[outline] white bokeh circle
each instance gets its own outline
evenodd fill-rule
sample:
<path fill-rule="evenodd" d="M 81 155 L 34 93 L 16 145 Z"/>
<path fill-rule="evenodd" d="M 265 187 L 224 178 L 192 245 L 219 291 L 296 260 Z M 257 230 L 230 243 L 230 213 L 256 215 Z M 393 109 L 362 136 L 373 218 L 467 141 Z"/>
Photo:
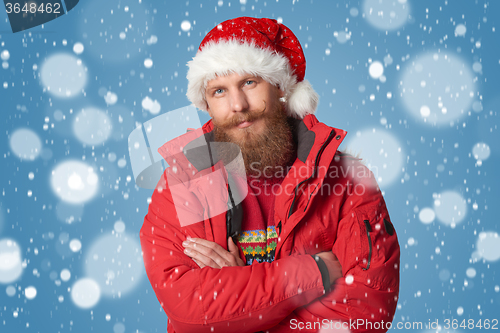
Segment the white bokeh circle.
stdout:
<path fill-rule="evenodd" d="M 53 170 L 51 176 L 51 186 L 56 195 L 62 200 L 66 202 L 76 204 L 86 202 L 95 196 L 99 187 L 98 178 L 92 167 L 83 162 L 73 160 L 59 163 Z"/>
<path fill-rule="evenodd" d="M 85 309 L 91 308 L 97 304 L 100 298 L 101 292 L 99 286 L 96 281 L 90 278 L 82 278 L 74 283 L 71 289 L 71 297 L 76 306 Z"/>
<path fill-rule="evenodd" d="M 467 268 L 466 272 L 466 276 L 470 278 L 474 278 L 475 277 L 477 273 L 475 269 L 472 267 L 468 267 L 470 268 Z"/>
<path fill-rule="evenodd" d="M 60 98 L 69 98 L 74 97 L 80 93 L 87 83 L 87 72 L 80 59 L 70 54 L 60 53 L 52 55 L 45 60 L 41 67 L 40 74 L 41 83 L 47 90 L 51 94 Z"/>
<path fill-rule="evenodd" d="M 15 296 L 16 292 L 16 288 L 14 286 L 10 285 L 8 287 L 7 285 L 6 292 L 7 296 L 11 297 Z"/>
<path fill-rule="evenodd" d="M 427 207 L 420 210 L 419 215 L 419 219 L 422 223 L 426 224 L 430 224 L 431 223 L 434 221 L 436 215 L 433 209 Z"/>
<path fill-rule="evenodd" d="M 480 142 L 473 146 L 472 152 L 475 159 L 483 161 L 488 159 L 491 153 L 491 151 L 489 145 L 483 142 Z"/>
<path fill-rule="evenodd" d="M 480 232 L 476 245 L 477 251 L 481 258 L 485 259 L 487 261 L 494 262 L 500 260 L 500 238 L 497 232 Z"/>
<path fill-rule="evenodd" d="M 455 36 L 459 36 L 464 37 L 466 33 L 467 30 L 465 25 L 463 24 L 458 24 L 455 28 L 455 32 L 454 30 Z"/>
<path fill-rule="evenodd" d="M 5 61 L 9 60 L 10 56 L 10 54 L 8 50 L 3 50 L 0 54 L 0 59 L 4 61 Z"/>
<path fill-rule="evenodd" d="M 181 26 L 181 30 L 185 32 L 189 31 L 191 28 L 191 22 L 187 20 L 183 20 L 185 21 L 182 21 Z"/>
<path fill-rule="evenodd" d="M 121 322 L 117 322 L 119 323 L 115 323 L 113 327 L 113 333 L 125 333 L 125 325 Z"/>
<path fill-rule="evenodd" d="M 384 71 L 384 67 L 381 62 L 377 61 L 375 61 L 371 63 L 369 67 L 369 75 L 374 79 L 378 79 L 383 75 Z"/>
<path fill-rule="evenodd" d="M 125 231 L 126 227 L 125 223 L 121 220 L 119 220 L 114 223 L 114 228 L 115 232 L 119 233 L 123 233 Z"/>
<path fill-rule="evenodd" d="M 355 137 L 349 139 L 346 145 L 346 150 L 353 155 L 359 154 L 362 159 L 364 164 L 372 171 L 379 186 L 384 187 L 390 185 L 400 177 L 403 163 L 403 152 L 399 140 L 389 132 L 382 130 L 369 129 L 363 131 L 357 132 Z"/>
<path fill-rule="evenodd" d="M 434 210 L 439 221 L 445 225 L 449 225 L 453 227 L 463 221 L 467 214 L 467 207 L 466 202 L 462 195 L 457 192 L 453 191 L 445 191 L 441 193 L 436 195 L 434 199 Z"/>
<path fill-rule="evenodd" d="M 33 161 L 39 156 L 42 151 L 42 141 L 36 133 L 30 129 L 26 128 L 21 128 L 16 130 L 11 134 L 9 142 L 10 144 L 10 148 L 15 155 L 22 160 Z"/>
<path fill-rule="evenodd" d="M 120 296 L 130 291 L 137 286 L 142 275 L 142 259 L 140 242 L 123 232 L 113 235 L 106 235 L 101 237 L 92 244 L 86 254 L 85 267 L 86 275 L 94 279 L 99 285 L 103 295 L 112 296 Z"/>
<path fill-rule="evenodd" d="M 341 31 L 335 31 L 334 34 L 334 38 L 335 36 L 338 43 L 343 44 L 345 43 L 349 40 L 351 39 L 351 32 Z M 326 55 L 329 55 L 331 51 L 330 49 L 327 49 L 328 51 Z"/>
<path fill-rule="evenodd" d="M 104 97 L 105 102 L 109 105 L 113 105 L 117 103 L 118 98 L 117 94 L 114 93 L 110 91 L 107 91 L 106 95 Z"/>
<path fill-rule="evenodd" d="M 60 273 L 60 277 L 62 281 L 66 282 L 67 281 L 71 278 L 71 272 L 67 269 L 63 269 Z"/>
<path fill-rule="evenodd" d="M 80 42 L 76 42 L 78 43 L 75 43 L 73 47 L 73 52 L 74 50 L 75 54 L 79 54 L 83 53 L 84 49 L 84 45 Z"/>
<path fill-rule="evenodd" d="M 24 293 L 26 298 L 31 300 L 35 298 L 37 294 L 37 289 L 33 286 L 28 286 L 27 288 L 26 286 Z"/>
<path fill-rule="evenodd" d="M 448 281 L 450 278 L 451 274 L 449 270 L 447 269 L 442 269 L 439 273 L 439 279 L 442 281 Z"/>
<path fill-rule="evenodd" d="M 19 246 L 14 240 L 10 239 L 2 239 L 0 242 L 0 283 L 10 283 L 16 281 L 21 275 L 23 270 L 22 263 L 21 251 Z"/>
<path fill-rule="evenodd" d="M 90 107 L 81 110 L 75 117 L 73 124 L 73 131 L 80 142 L 90 145 L 96 145 L 101 144 L 107 140 L 111 134 L 112 127 L 111 120 L 102 110 Z"/>
<path fill-rule="evenodd" d="M 398 29 L 404 25 L 408 20 L 410 12 L 409 4 L 405 0 L 404 2 L 395 0 L 365 0 L 363 4 L 363 12 L 364 16 L 371 25 L 380 30 L 389 31 Z"/>
<path fill-rule="evenodd" d="M 474 78 L 469 65 L 452 53 L 424 53 L 414 57 L 413 61 L 409 62 L 404 69 L 400 80 L 399 89 L 405 108 L 415 120 L 430 125 L 437 125 L 450 124 L 466 115 L 472 102 L 475 91 Z"/>
<path fill-rule="evenodd" d="M 80 240 L 78 239 L 73 239 L 69 242 L 69 246 L 72 252 L 77 252 L 81 250 L 82 245 Z"/>
<path fill-rule="evenodd" d="M 151 68 L 153 66 L 153 62 L 152 59 L 148 58 L 147 57 L 144 61 L 144 67 L 147 68 Z"/>

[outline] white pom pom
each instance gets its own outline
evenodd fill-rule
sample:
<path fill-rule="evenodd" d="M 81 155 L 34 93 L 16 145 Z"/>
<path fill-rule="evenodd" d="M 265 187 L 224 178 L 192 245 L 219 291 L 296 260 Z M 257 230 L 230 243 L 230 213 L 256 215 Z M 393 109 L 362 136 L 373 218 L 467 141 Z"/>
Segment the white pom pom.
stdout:
<path fill-rule="evenodd" d="M 288 114 L 295 118 L 302 119 L 308 114 L 314 114 L 316 110 L 319 100 L 319 96 L 314 90 L 311 85 L 306 79 L 301 82 L 297 83 L 291 92 L 287 97 L 288 102 L 287 105 Z"/>

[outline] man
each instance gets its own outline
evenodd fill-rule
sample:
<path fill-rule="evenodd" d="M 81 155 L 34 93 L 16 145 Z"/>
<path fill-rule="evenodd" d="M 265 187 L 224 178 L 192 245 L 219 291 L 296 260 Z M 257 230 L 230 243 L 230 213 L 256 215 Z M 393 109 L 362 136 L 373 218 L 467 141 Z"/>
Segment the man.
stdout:
<path fill-rule="evenodd" d="M 384 200 L 372 174 L 359 160 L 336 150 L 347 133 L 319 122 L 314 115 L 319 97 L 305 79 L 305 58 L 299 42 L 288 28 L 274 20 L 242 17 L 221 23 L 206 35 L 189 66 L 187 96 L 198 108 L 207 111 L 212 119 L 203 126 L 165 144 L 159 151 L 169 164 L 153 195 L 140 235 L 146 271 L 156 295 L 168 317 L 168 332 L 288 332 L 300 329 L 306 332 L 317 332 L 340 328 L 354 332 L 384 332 L 389 328 L 396 308 L 399 285 L 399 245 Z M 239 156 L 244 161 L 243 172 L 234 167 Z M 231 148 L 235 145 L 239 148 L 236 155 Z"/>

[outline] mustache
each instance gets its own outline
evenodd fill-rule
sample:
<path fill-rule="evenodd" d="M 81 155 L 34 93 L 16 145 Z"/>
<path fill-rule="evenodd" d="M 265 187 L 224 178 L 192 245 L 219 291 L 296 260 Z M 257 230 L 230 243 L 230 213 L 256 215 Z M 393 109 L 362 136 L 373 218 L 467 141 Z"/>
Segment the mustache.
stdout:
<path fill-rule="evenodd" d="M 267 105 L 264 100 L 264 106 L 263 110 L 238 112 L 232 117 L 226 121 L 221 123 L 216 124 L 219 128 L 223 129 L 227 129 L 235 127 L 243 122 L 252 122 L 261 118 L 265 116 L 265 113 L 267 109 Z"/>

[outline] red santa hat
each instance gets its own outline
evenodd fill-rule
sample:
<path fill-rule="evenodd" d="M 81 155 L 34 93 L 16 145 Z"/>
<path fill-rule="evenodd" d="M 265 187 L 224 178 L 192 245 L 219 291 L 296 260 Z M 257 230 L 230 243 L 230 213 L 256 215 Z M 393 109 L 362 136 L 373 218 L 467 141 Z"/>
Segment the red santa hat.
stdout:
<path fill-rule="evenodd" d="M 224 76 L 234 72 L 240 74 L 249 74 L 261 77 L 268 82 L 280 88 L 285 94 L 287 114 L 295 118 L 302 119 L 305 115 L 314 113 L 318 103 L 319 97 L 308 81 L 304 80 L 306 63 L 303 51 L 297 38 L 286 26 L 273 19 L 261 18 L 241 17 L 226 21 L 218 25 L 207 34 L 201 43 L 197 53 L 193 60 L 188 62 L 189 71 L 187 75 L 188 83 L 187 98 L 198 108 L 207 111 L 207 104 L 205 98 L 205 92 L 208 82 L 218 76 Z"/>

